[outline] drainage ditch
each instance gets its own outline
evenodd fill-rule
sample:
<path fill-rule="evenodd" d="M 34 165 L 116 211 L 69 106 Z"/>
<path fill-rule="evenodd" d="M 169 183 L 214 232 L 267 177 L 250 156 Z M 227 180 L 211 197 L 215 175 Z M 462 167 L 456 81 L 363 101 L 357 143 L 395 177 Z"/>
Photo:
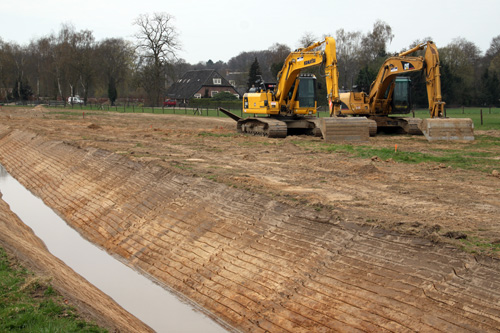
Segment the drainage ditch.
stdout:
<path fill-rule="evenodd" d="M 3 199 L 24 223 L 30 227 L 34 232 L 46 245 L 50 252 L 102 291 L 114 299 L 119 305 L 158 332 L 170 331 L 183 332 L 226 332 L 226 330 L 216 322 L 180 299 L 174 294 L 154 283 L 146 277 L 135 271 L 85 239 L 73 229 L 42 201 L 25 188 L 0 165 L 0 190 Z"/>

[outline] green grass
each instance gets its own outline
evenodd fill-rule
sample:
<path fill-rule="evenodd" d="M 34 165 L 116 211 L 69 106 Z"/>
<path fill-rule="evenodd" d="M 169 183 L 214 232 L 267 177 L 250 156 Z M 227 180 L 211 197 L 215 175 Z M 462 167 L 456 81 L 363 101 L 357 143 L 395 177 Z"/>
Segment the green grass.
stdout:
<path fill-rule="evenodd" d="M 478 130 L 500 130 L 500 108 L 488 108 L 490 107 L 480 108 L 471 107 L 467 108 L 452 108 L 446 109 L 446 116 L 450 118 L 471 118 L 474 124 L 474 128 Z M 425 109 L 419 109 L 415 111 L 415 117 L 423 119 L 425 118 L 429 118 L 429 111 Z M 398 115 L 405 117 L 412 117 L 412 114 L 407 114 L 405 115 Z M 483 117 L 482 125 L 481 122 L 481 109 L 482 111 Z"/>
<path fill-rule="evenodd" d="M 302 146 L 313 151 L 319 151 L 346 154 L 351 157 L 366 158 L 371 158 L 376 156 L 383 160 L 387 160 L 392 159 L 393 161 L 412 164 L 425 163 L 443 164 L 455 168 L 474 170 L 490 173 L 495 169 L 499 169 L 499 161 L 496 159 L 499 155 L 499 150 L 500 138 L 493 137 L 485 135 L 476 136 L 476 140 L 470 143 L 464 144 L 457 143 L 457 149 L 433 149 L 431 144 L 429 144 L 429 152 L 418 152 L 401 150 L 395 151 L 394 147 L 387 148 L 373 147 L 365 145 L 330 144 L 321 142 L 301 141 L 293 141 L 297 145 Z"/>
<path fill-rule="evenodd" d="M 125 106 L 104 106 L 101 108 L 95 105 L 89 105 L 85 106 L 81 105 L 67 105 L 66 107 L 60 106 L 54 106 L 48 107 L 53 110 L 60 108 L 62 111 L 58 113 L 64 116 L 71 116 L 82 117 L 84 111 L 96 111 L 92 115 L 109 112 L 130 113 L 175 114 L 197 116 L 220 117 L 227 117 L 214 106 L 206 107 L 195 109 L 180 107 L 159 107 Z M 446 108 L 446 115 L 451 118 L 472 118 L 476 130 L 489 130 L 493 129 L 500 130 L 500 108 L 493 108 L 485 107 L 483 108 L 471 107 L 465 108 Z M 415 117 L 420 118 L 429 118 L 429 111 L 426 109 L 417 109 L 415 112 Z M 243 114 L 240 108 L 229 110 L 233 113 L 244 118 L 252 116 L 254 114 Z M 329 112 L 318 112 L 318 117 L 329 117 Z M 4 108 L 24 108 L 32 106 L 4 106 Z M 411 117 L 414 115 L 410 114 L 396 115 L 394 116 Z M 481 117 L 480 112 L 482 108 L 483 114 L 483 124 L 481 124 Z"/>
<path fill-rule="evenodd" d="M 4 250 L 0 248 L 0 331 L 31 332 L 108 332 L 94 324 L 88 323 L 80 319 L 73 308 L 65 304 L 62 298 L 52 287 L 49 282 L 32 274 L 22 267 L 16 265 L 9 260 Z"/>
<path fill-rule="evenodd" d="M 493 243 L 486 239 L 479 237 L 473 236 L 469 236 L 465 239 L 460 239 L 460 245 L 464 251 L 471 253 L 489 254 L 490 253 L 496 254 L 500 253 L 500 243 Z"/>

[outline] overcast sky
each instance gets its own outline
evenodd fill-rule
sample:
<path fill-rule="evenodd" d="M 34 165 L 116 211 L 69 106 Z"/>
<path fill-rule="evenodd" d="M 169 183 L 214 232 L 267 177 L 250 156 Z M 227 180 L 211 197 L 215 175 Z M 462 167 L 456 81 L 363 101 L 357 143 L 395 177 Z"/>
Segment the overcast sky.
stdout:
<path fill-rule="evenodd" d="M 71 23 L 77 31 L 91 29 L 97 41 L 117 36 L 131 41 L 138 28 L 132 24 L 139 14 L 165 12 L 175 17 L 174 24 L 180 36 L 182 48 L 178 55 L 191 64 L 209 60 L 226 62 L 243 51 L 266 50 L 275 43 L 285 44 L 293 49 L 299 46 L 297 41 L 308 32 L 320 39 L 324 35 L 334 36 L 337 30 L 369 32 L 378 18 L 392 27 L 394 38 L 388 48 L 388 52 L 396 52 L 407 48 L 414 40 L 431 36 L 438 48 L 448 45 L 454 38 L 463 37 L 475 43 L 483 53 L 489 48 L 492 38 L 500 34 L 500 0 L 431 0 L 409 1 L 366 0 L 346 1 L 333 0 L 297 1 L 292 0 L 254 1 L 217 0 L 213 1 L 189 0 L 96 0 L 74 1 L 46 0 L 0 0 L 0 37 L 5 41 L 26 45 L 32 40 L 58 32 L 63 24 Z"/>

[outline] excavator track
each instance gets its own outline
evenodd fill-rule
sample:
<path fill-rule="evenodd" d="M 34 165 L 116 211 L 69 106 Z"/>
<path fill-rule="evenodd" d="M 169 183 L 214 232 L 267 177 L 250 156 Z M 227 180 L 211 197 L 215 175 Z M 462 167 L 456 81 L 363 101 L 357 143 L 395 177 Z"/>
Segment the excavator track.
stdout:
<path fill-rule="evenodd" d="M 287 124 L 284 122 L 276 119 L 268 118 L 258 118 L 247 118 L 238 120 L 237 125 L 237 129 L 239 133 L 243 133 L 263 136 L 271 138 L 285 138 L 287 135 Z"/>
<path fill-rule="evenodd" d="M 422 122 L 422 119 L 416 118 L 402 118 L 403 122 L 403 123 L 402 127 L 405 133 L 411 135 L 421 135 L 423 134 L 420 127 Z"/>
<path fill-rule="evenodd" d="M 323 118 L 311 117 L 289 118 L 283 117 L 279 119 L 268 117 L 258 117 L 242 118 L 223 108 L 219 108 L 219 110 L 237 122 L 237 129 L 238 133 L 242 133 L 269 137 L 270 138 L 285 138 L 290 130 L 292 134 L 295 132 L 300 131 L 304 134 L 320 137 L 329 142 L 336 141 L 368 141 L 370 135 L 373 135 L 372 132 L 376 132 L 376 122 L 365 117 L 339 117 Z"/>
<path fill-rule="evenodd" d="M 421 126 L 422 120 L 418 118 L 402 118 L 398 117 L 378 116 L 371 116 L 370 119 L 376 123 L 374 134 L 372 131 L 372 128 L 370 128 L 370 135 L 373 136 L 377 133 L 378 130 L 384 131 L 386 130 L 412 135 L 422 135 Z"/>

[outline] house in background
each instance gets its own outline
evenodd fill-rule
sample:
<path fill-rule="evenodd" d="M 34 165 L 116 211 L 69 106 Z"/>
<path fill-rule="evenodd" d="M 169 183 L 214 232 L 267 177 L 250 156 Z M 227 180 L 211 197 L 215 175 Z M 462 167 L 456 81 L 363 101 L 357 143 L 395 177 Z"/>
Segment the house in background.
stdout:
<path fill-rule="evenodd" d="M 195 70 L 187 72 L 178 80 L 169 87 L 166 92 L 166 98 L 176 101 L 178 105 L 188 104 L 190 98 L 209 98 L 214 96 L 220 92 L 228 92 L 240 98 L 242 97 L 235 88 L 221 75 L 215 70 Z"/>
<path fill-rule="evenodd" d="M 240 72 L 236 71 L 226 70 L 226 74 L 225 77 L 228 81 L 239 93 L 242 96 L 247 92 L 248 88 L 247 89 L 247 84 L 249 73 L 247 72 Z"/>

